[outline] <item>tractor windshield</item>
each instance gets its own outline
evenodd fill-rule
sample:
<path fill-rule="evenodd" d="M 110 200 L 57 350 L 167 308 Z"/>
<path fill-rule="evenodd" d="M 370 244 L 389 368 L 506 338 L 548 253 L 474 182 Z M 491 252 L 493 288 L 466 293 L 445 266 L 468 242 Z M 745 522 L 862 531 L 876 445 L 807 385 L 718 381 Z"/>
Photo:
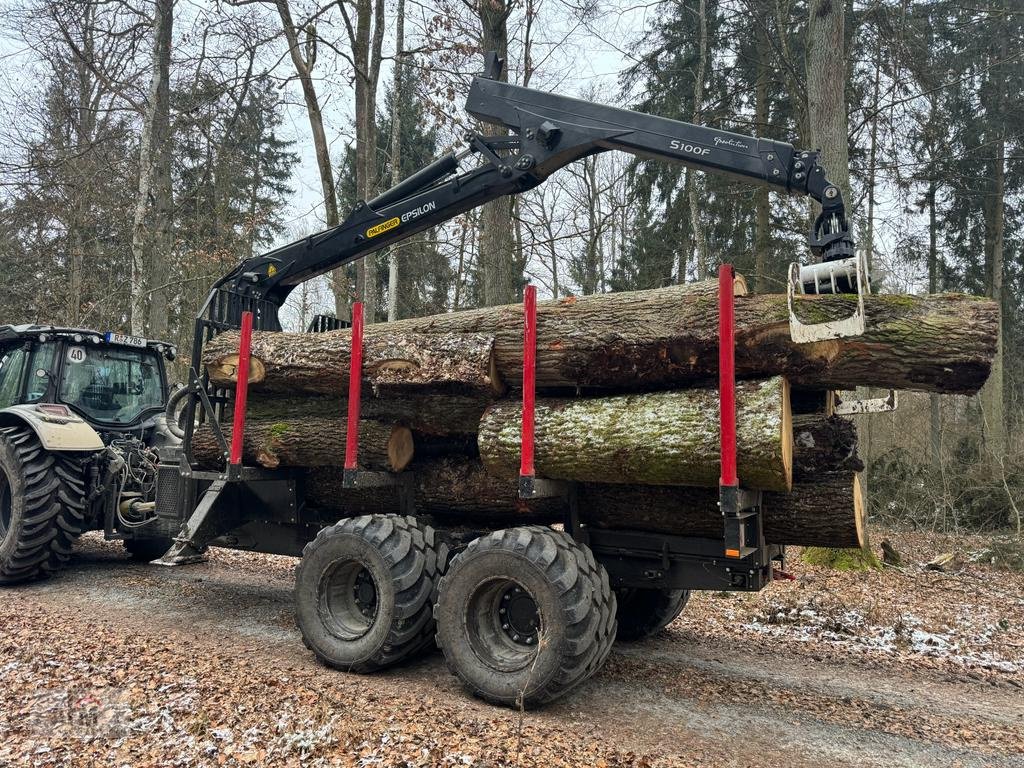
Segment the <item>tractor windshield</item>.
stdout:
<path fill-rule="evenodd" d="M 71 346 L 65 350 L 65 361 L 59 394 L 60 401 L 73 407 L 88 420 L 116 424 L 128 424 L 134 422 L 146 411 L 163 407 L 163 391 L 158 363 L 154 353 L 148 350 L 100 346 Z"/>

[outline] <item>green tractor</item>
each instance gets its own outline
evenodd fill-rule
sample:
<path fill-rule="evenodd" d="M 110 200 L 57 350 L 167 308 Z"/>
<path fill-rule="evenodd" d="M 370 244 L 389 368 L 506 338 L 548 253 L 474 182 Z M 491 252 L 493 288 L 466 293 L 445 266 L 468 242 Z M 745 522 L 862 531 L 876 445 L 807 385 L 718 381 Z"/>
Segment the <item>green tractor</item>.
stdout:
<path fill-rule="evenodd" d="M 166 421 L 169 398 L 165 361 L 173 360 L 176 351 L 172 344 L 93 330 L 34 325 L 0 326 L 0 585 L 21 582 L 57 571 L 69 558 L 74 540 L 87 530 L 104 530 L 107 539 L 121 539 L 134 558 L 152 560 L 168 550 L 175 532 L 154 513 L 159 450 L 178 445 L 180 431 Z"/>

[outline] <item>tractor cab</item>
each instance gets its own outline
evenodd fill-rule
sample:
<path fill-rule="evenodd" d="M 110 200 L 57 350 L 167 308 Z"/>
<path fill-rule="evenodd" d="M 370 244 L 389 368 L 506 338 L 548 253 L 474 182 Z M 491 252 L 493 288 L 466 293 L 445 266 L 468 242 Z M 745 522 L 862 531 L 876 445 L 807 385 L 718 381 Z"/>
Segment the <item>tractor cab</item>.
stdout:
<path fill-rule="evenodd" d="M 0 326 L 0 409 L 26 404 L 51 404 L 63 408 L 84 420 L 99 432 L 135 432 L 152 427 L 156 417 L 163 413 L 168 397 L 165 361 L 173 360 L 176 351 L 172 344 L 112 333 L 101 334 L 91 330 L 34 325 Z"/>

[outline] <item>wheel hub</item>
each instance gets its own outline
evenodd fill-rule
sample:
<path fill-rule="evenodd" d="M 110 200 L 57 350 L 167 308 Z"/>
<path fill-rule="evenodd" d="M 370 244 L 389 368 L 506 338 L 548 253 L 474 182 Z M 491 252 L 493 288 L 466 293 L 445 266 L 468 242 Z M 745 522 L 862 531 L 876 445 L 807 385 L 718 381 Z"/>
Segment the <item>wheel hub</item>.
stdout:
<path fill-rule="evenodd" d="M 507 588 L 500 597 L 498 611 L 502 629 L 509 638 L 514 642 L 521 645 L 535 645 L 537 641 L 540 618 L 536 603 L 530 594 L 516 584 Z"/>
<path fill-rule="evenodd" d="M 377 608 L 377 592 L 373 579 L 365 568 L 360 571 L 356 577 L 353 589 L 353 594 L 357 608 L 364 617 L 371 618 L 375 616 Z"/>

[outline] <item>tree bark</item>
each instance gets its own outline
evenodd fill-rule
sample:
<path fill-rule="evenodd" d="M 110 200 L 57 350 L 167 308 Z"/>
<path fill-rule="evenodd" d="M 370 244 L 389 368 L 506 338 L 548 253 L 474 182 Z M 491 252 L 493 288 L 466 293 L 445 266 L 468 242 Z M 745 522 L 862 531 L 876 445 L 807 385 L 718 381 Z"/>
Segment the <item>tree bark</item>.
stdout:
<path fill-rule="evenodd" d="M 454 525 L 493 524 L 521 525 L 530 522 L 547 523 L 561 521 L 564 515 L 564 502 L 559 497 L 526 501 L 518 498 L 517 482 L 487 474 L 478 460 L 459 458 L 441 458 L 422 461 L 418 460 L 413 464 L 416 510 L 418 514 L 431 515 Z M 310 470 L 306 480 L 306 499 L 315 508 L 340 512 L 347 516 L 396 513 L 400 511 L 398 493 L 393 489 L 377 489 L 366 491 L 343 489 L 342 472 L 333 468 Z"/>
<path fill-rule="evenodd" d="M 376 388 L 409 390 L 414 389 L 456 392 L 476 392 L 494 395 L 501 394 L 503 388 L 495 366 L 492 337 L 481 334 L 396 334 L 384 332 L 365 336 L 363 347 L 363 378 Z M 255 391 L 286 394 L 302 393 L 343 395 L 347 393 L 351 352 L 351 335 L 349 331 L 335 331 L 318 334 L 261 332 L 253 333 L 249 380 Z M 212 339 L 204 350 L 204 364 L 213 384 L 226 388 L 237 382 L 238 332 L 226 332 Z"/>
<path fill-rule="evenodd" d="M 516 269 L 520 262 L 515 251 L 512 233 L 513 209 L 512 197 L 503 197 L 480 206 L 479 258 L 483 281 L 483 298 L 485 306 L 493 306 L 516 301 L 522 272 Z M 508 37 L 507 20 L 514 6 L 509 0 L 478 0 L 478 7 L 481 24 L 481 51 L 496 51 L 498 56 L 508 61 Z M 503 127 L 499 130 L 492 127 L 490 132 L 494 135 L 504 135 L 508 132 Z M 501 73 L 501 82 L 508 82 L 507 66 Z"/>
<path fill-rule="evenodd" d="M 478 460 L 441 459 L 414 463 L 416 511 L 455 525 L 498 527 L 521 525 L 528 522 L 555 523 L 564 521 L 565 502 L 558 498 L 525 501 L 518 498 L 516 480 L 497 478 L 486 472 Z M 598 484 L 589 483 L 578 486 L 581 520 L 600 528 L 643 530 L 659 533 L 720 538 L 723 530 L 717 490 L 702 488 Z M 820 475 L 815 481 L 796 485 L 792 493 L 764 495 L 764 525 L 768 543 L 810 546 L 857 547 L 862 542 L 864 505 L 855 473 L 837 471 Z M 372 493 L 342 489 L 342 472 L 335 468 L 311 469 L 306 478 L 307 502 L 322 515 L 342 516 L 399 512 L 398 493 L 391 488 Z"/>
<path fill-rule="evenodd" d="M 665 485 L 719 486 L 719 394 L 717 389 L 694 389 L 682 391 L 640 394 L 603 398 L 562 400 L 544 399 L 537 402 L 535 421 L 535 464 L 539 477 L 594 482 Z M 792 484 L 792 430 L 788 386 L 782 377 L 762 381 L 741 383 L 737 392 L 737 439 L 739 475 L 747 487 L 787 492 Z M 514 477 L 518 475 L 521 450 L 520 435 L 523 408 L 512 400 L 491 405 L 481 421 L 478 442 L 480 455 L 487 470 L 497 476 Z"/>
<path fill-rule="evenodd" d="M 291 14 L 288 0 L 275 0 L 292 62 L 301 85 L 312 136 L 325 208 L 325 219 L 328 229 L 340 224 L 336 189 L 328 144 L 324 127 L 322 112 L 312 75 L 317 53 L 317 39 L 315 26 L 306 27 L 306 53 L 304 57 L 297 30 Z M 350 299 L 348 281 L 343 267 L 331 272 L 331 284 L 334 297 L 336 318 L 348 317 Z"/>
<path fill-rule="evenodd" d="M 808 111 L 811 146 L 821 148 L 821 161 L 829 181 L 840 189 L 847 206 L 847 216 L 851 213 L 853 201 L 849 179 L 848 132 L 847 105 L 845 91 L 847 79 L 846 47 L 844 43 L 845 8 L 842 0 L 810 0 L 808 10 L 806 60 Z"/>
<path fill-rule="evenodd" d="M 405 0 L 398 0 L 396 15 L 396 42 L 393 81 L 390 142 L 391 182 L 392 186 L 397 185 L 401 179 L 401 123 L 403 50 L 404 44 Z M 389 267 L 388 278 L 388 301 L 387 318 L 389 322 L 397 321 L 399 314 L 398 299 L 400 246 L 396 243 L 389 251 L 388 263 Z"/>
<path fill-rule="evenodd" d="M 159 209 L 154 208 L 156 234 L 147 231 L 146 221 L 151 199 L 169 194 L 169 168 L 162 167 L 169 162 L 169 73 L 173 18 L 173 0 L 158 0 L 154 9 L 153 30 L 152 71 L 144 110 L 140 146 L 138 187 L 133 217 L 131 252 L 130 289 L 131 296 L 130 327 L 132 335 L 146 335 L 144 319 L 146 315 L 145 300 L 147 283 L 160 290 L 166 290 L 163 285 L 170 270 L 165 266 L 171 254 L 158 250 L 169 245 L 169 221 L 164 222 L 162 217 L 170 215 L 170 204 L 160 200 Z M 166 327 L 166 298 L 162 306 L 149 313 L 149 320 L 162 311 L 164 331 Z"/>
<path fill-rule="evenodd" d="M 763 519 L 766 542 L 776 544 L 851 548 L 864 546 L 864 503 L 858 476 L 850 472 L 833 472 L 820 475 L 813 481 L 794 485 L 792 493 L 767 493 L 763 499 Z M 717 492 L 711 489 L 661 486 L 586 486 L 582 488 L 579 500 L 581 519 L 600 528 L 626 528 L 660 533 L 720 538 L 723 532 L 721 515 L 717 505 Z"/>
<path fill-rule="evenodd" d="M 276 412 L 271 418 L 247 418 L 243 444 L 243 462 L 271 469 L 281 467 L 342 467 L 344 463 L 347 420 L 343 417 L 325 418 L 305 415 L 289 420 Z M 412 460 L 414 449 L 412 434 L 408 427 L 362 418 L 359 424 L 359 467 L 365 469 L 403 471 Z M 223 465 L 224 460 L 212 429 L 206 423 L 195 430 L 192 445 L 195 459 L 200 466 L 214 467 Z M 232 430 L 230 424 L 223 424 L 225 440 L 230 444 Z"/>
<path fill-rule="evenodd" d="M 786 376 L 790 383 L 816 389 L 847 389 L 860 385 L 955 394 L 973 394 L 987 378 L 994 354 L 999 311 L 992 301 L 950 293 L 936 296 L 877 295 L 865 296 L 866 330 L 863 336 L 799 345 L 790 339 L 786 296 L 780 295 L 741 296 L 736 299 L 736 364 L 739 377 Z M 580 389 L 598 391 L 686 387 L 717 375 L 718 345 L 717 284 L 710 282 L 639 291 L 538 302 L 537 387 L 543 390 Z M 505 383 L 515 387 L 522 378 L 522 307 L 514 305 L 402 320 L 387 326 L 389 333 L 483 333 L 495 336 L 495 357 L 499 375 Z M 807 323 L 849 316 L 853 297 L 841 295 L 802 296 L 796 312 Z"/>

